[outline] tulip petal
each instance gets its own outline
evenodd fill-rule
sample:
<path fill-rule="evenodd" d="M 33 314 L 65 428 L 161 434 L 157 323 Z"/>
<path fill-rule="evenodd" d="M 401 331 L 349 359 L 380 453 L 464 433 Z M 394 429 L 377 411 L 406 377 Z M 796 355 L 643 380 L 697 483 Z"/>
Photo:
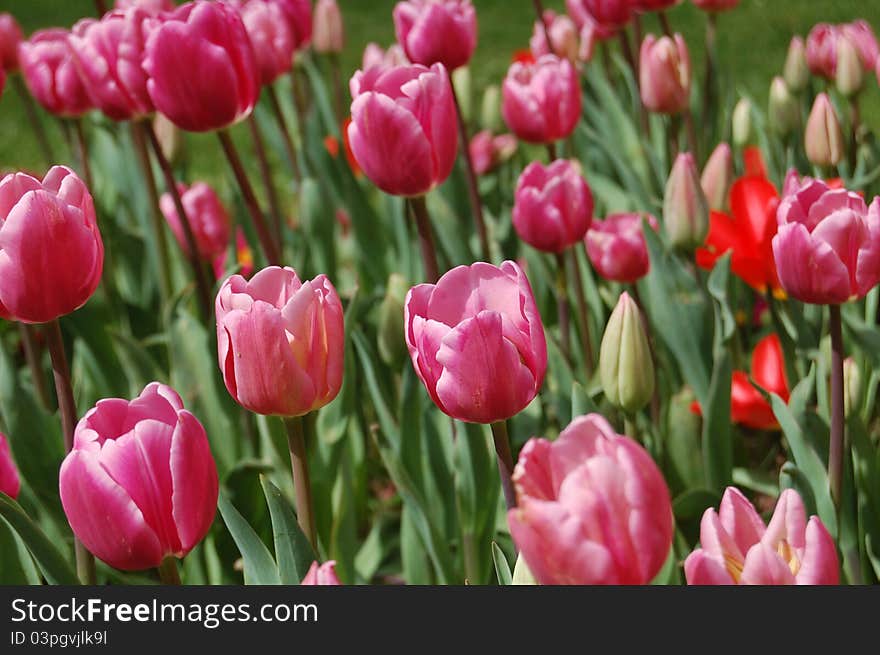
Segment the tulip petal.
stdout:
<path fill-rule="evenodd" d="M 800 560 L 800 568 L 796 576 L 797 583 L 803 585 L 839 585 L 839 565 L 836 547 L 833 539 L 819 518 L 814 516 L 807 522 L 805 537 L 805 547 Z"/>
<path fill-rule="evenodd" d="M 719 561 L 742 563 L 744 558 L 743 552 L 722 524 L 719 516 L 715 509 L 710 507 L 703 514 L 700 525 L 700 545 L 707 554 Z"/>
<path fill-rule="evenodd" d="M 781 226 L 773 241 L 773 251 L 781 284 L 788 294 L 804 302 L 816 304 L 839 304 L 847 301 L 851 295 L 850 278 L 847 268 L 827 242 L 813 238 L 802 223 L 790 223 Z"/>
<path fill-rule="evenodd" d="M 800 496 L 794 489 L 786 489 L 781 493 L 766 532 L 761 540 L 773 549 L 781 542 L 785 540 L 792 548 L 799 549 L 805 547 L 806 511 Z"/>
<path fill-rule="evenodd" d="M 521 449 L 513 476 L 513 480 L 517 488 L 518 494 L 523 494 L 539 500 L 555 500 L 558 492 L 558 484 L 555 485 L 551 467 L 551 458 L 555 453 L 557 446 L 552 446 L 548 440 L 533 437 Z"/>
<path fill-rule="evenodd" d="M 766 530 L 764 522 L 753 506 L 739 490 L 734 487 L 728 487 L 725 491 L 719 509 L 719 517 L 721 525 L 726 533 L 730 535 L 741 553 L 747 553 L 751 547 L 760 541 Z"/>
<path fill-rule="evenodd" d="M 218 475 L 204 428 L 198 420 L 184 409 L 180 414 L 171 439 L 170 464 L 172 483 L 172 512 L 179 536 L 182 554 L 188 552 L 200 541 L 209 530 L 216 513 L 218 493 Z"/>
<path fill-rule="evenodd" d="M 762 542 L 751 548 L 746 556 L 740 583 L 744 585 L 795 585 L 795 578 L 789 566 L 773 548 Z"/>
<path fill-rule="evenodd" d="M 688 585 L 732 585 L 736 584 L 724 565 L 701 549 L 697 549 L 686 558 L 684 565 L 685 577 Z"/>
<path fill-rule="evenodd" d="M 880 282 L 880 198 L 875 198 L 868 211 L 866 221 L 868 236 L 858 255 L 855 276 L 858 294 L 860 297 L 865 295 Z"/>

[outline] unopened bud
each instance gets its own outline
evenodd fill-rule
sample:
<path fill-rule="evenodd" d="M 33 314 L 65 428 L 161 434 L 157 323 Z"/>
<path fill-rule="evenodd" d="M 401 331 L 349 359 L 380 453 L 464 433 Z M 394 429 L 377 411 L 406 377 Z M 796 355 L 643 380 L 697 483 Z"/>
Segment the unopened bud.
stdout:
<path fill-rule="evenodd" d="M 693 156 L 689 153 L 680 153 L 676 159 L 665 189 L 663 212 L 664 227 L 670 243 L 675 248 L 686 251 L 692 250 L 703 244 L 708 232 L 709 218 L 709 210 L 706 196 L 701 186 Z"/>
<path fill-rule="evenodd" d="M 731 147 L 726 142 L 722 142 L 715 149 L 706 164 L 701 179 L 701 185 L 711 210 L 725 211 L 728 203 L 728 195 L 733 177 L 733 160 Z"/>
<path fill-rule="evenodd" d="M 806 87 L 810 78 L 810 71 L 807 63 L 805 45 L 804 41 L 801 37 L 797 36 L 791 40 L 784 67 L 784 80 L 789 90 L 794 94 L 800 94 Z"/>
<path fill-rule="evenodd" d="M 734 144 L 740 148 L 752 143 L 753 139 L 752 124 L 752 104 L 747 98 L 742 98 L 735 106 L 732 116 L 732 131 Z"/>
<path fill-rule="evenodd" d="M 407 350 L 404 334 L 404 304 L 409 285 L 404 277 L 398 273 L 392 273 L 389 277 L 385 296 L 380 306 L 379 313 L 377 338 L 379 354 L 383 361 L 390 367 L 398 367 L 406 360 Z"/>
<path fill-rule="evenodd" d="M 832 104 L 827 94 L 821 93 L 816 98 L 807 123 L 804 140 L 807 157 L 811 163 L 817 166 L 835 166 L 844 158 L 844 143 L 840 124 Z"/>
<path fill-rule="evenodd" d="M 504 124 L 501 112 L 501 92 L 498 85 L 489 85 L 483 93 L 481 111 L 481 124 L 483 128 L 494 134 L 498 133 L 504 129 Z"/>
<path fill-rule="evenodd" d="M 837 49 L 837 63 L 835 81 L 838 91 L 847 98 L 857 95 L 863 89 L 865 80 L 865 71 L 859 51 L 851 39 L 844 36 L 839 39 Z"/>
<path fill-rule="evenodd" d="M 608 322 L 601 342 L 599 367 L 602 386 L 606 397 L 613 405 L 631 414 L 640 410 L 649 402 L 654 390 L 654 368 L 647 337 L 638 306 L 628 293 L 623 292 Z"/>
<path fill-rule="evenodd" d="M 771 84 L 769 97 L 768 112 L 768 120 L 771 128 L 779 135 L 786 136 L 798 128 L 800 121 L 800 104 L 796 97 L 792 95 L 786 82 L 781 77 L 776 77 Z"/>

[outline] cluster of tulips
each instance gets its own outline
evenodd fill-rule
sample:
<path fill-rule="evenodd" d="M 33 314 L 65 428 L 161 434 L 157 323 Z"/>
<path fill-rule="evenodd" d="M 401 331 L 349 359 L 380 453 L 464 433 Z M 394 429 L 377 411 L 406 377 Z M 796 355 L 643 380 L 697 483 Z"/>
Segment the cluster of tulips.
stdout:
<path fill-rule="evenodd" d="M 334 0 L 199 0 L 175 7 L 170 0 L 119 0 L 110 12 L 24 38 L 11 15 L 0 16 L 2 68 L 23 95 L 71 128 L 71 166 L 54 165 L 41 177 L 15 171 L 0 180 L 0 318 L 19 326 L 0 335 L 21 349 L 21 366 L 0 366 L 60 418 L 65 450 L 56 491 L 75 545 L 77 578 L 85 584 L 155 568 L 162 582 L 179 582 L 178 558 L 219 559 L 217 542 L 232 537 L 247 581 L 322 584 L 384 580 L 533 584 L 644 584 L 682 580 L 690 584 L 832 584 L 880 579 L 880 503 L 875 372 L 880 264 L 880 198 L 871 199 L 880 153 L 859 110 L 860 94 L 880 68 L 877 40 L 867 22 L 819 26 L 791 43 L 783 74 L 772 82 L 766 116 L 747 98 L 726 112 L 715 44 L 717 26 L 739 0 L 691 0 L 707 14 L 705 82 L 696 84 L 687 43 L 672 27 L 677 0 L 567 0 L 567 15 L 544 10 L 539 1 L 528 49 L 515 54 L 503 82 L 484 91 L 480 121 L 471 109 L 467 70 L 478 42 L 477 11 L 470 0 L 403 0 L 393 10 L 396 45 L 369 44 L 349 84 L 350 109 L 339 77 L 344 20 Z M 169 315 L 192 316 L 219 365 L 183 375 L 173 353 L 159 381 L 129 376 L 136 398 L 104 398 L 79 414 L 81 363 L 70 367 L 69 349 L 90 349 L 76 316 L 98 301 L 110 309 L 109 321 L 135 324 L 151 311 L 170 342 Z M 118 230 L 106 201 L 116 170 L 97 170 L 100 129 L 132 145 L 148 200 L 143 233 L 157 287 L 147 309 L 124 321 L 112 311 L 129 311 L 112 271 L 123 253 L 103 241 Z M 5 436 L 0 437 L 0 515 L 51 583 L 64 577 L 42 561 L 39 534 L 66 535 L 67 526 L 16 531 L 23 520 L 41 524 L 52 494 L 19 474 Z M 207 182 L 189 178 L 174 161 L 180 132 L 216 132 L 237 188 L 234 208 Z M 265 507 L 248 516 L 248 495 L 235 486 L 255 468 L 264 475 L 275 555 L 261 542 Z M 247 122 L 263 189 L 258 192 L 231 129 Z M 23 422 L 0 391 L 0 416 L 19 459 L 26 444 L 12 433 Z M 256 463 L 215 462 L 217 443 L 231 440 Z M 391 513 L 403 564 L 379 546 Z M 211 435 L 209 414 L 224 412 L 245 427 Z M 204 400 L 220 378 L 238 411 Z M 317 221 L 306 212 L 320 183 L 328 210 Z M 29 116 L 47 156 L 54 149 L 33 106 Z M 51 361 L 56 394 L 43 390 L 43 348 Z M 352 509 L 358 494 L 346 490 L 361 479 L 367 520 Z M 845 356 L 843 324 L 863 351 Z M 273 170 L 266 147 L 276 148 L 285 171 Z M 288 217 L 288 198 L 301 199 L 296 217 Z M 448 418 L 420 409 L 423 396 Z M 643 32 L 655 15 L 660 36 Z M 824 351 L 825 307 L 831 348 Z M 138 366 L 151 357 L 142 341 Z M 442 499 L 454 493 L 454 515 Z"/>

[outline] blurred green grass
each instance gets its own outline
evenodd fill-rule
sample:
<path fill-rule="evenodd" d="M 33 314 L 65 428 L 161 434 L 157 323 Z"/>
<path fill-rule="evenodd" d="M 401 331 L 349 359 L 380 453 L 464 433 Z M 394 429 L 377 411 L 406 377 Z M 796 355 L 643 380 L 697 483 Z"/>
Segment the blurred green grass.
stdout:
<path fill-rule="evenodd" d="M 740 91 L 750 94 L 763 106 L 771 78 L 781 70 L 790 38 L 796 34 L 805 35 L 814 24 L 821 21 L 837 22 L 866 18 L 879 28 L 880 0 L 742 0 L 740 8 L 720 16 L 718 43 L 721 63 Z M 534 16 L 530 0 L 473 0 L 478 12 L 480 28 L 479 46 L 471 66 L 473 86 L 476 92 L 491 83 L 500 83 L 514 51 L 527 46 Z M 391 12 L 397 0 L 339 0 L 345 19 L 347 46 L 342 58 L 343 76 L 346 80 L 359 66 L 363 47 L 372 40 L 385 47 L 394 40 Z M 23 168 L 41 169 L 45 166 L 22 112 L 22 104 L 8 84 L 0 105 L 0 169 Z M 38 28 L 58 25 L 69 26 L 79 18 L 95 13 L 93 0 L 0 0 L 0 11 L 8 11 L 16 16 L 27 34 Z M 702 68 L 704 15 L 687 1 L 669 13 L 674 28 L 686 36 L 697 71 Z M 880 130 L 880 91 L 874 80 L 869 80 L 863 103 L 863 120 L 875 130 Z M 196 168 L 214 170 L 217 164 L 214 150 L 202 157 L 196 153 Z M 61 133 L 54 121 L 44 117 L 54 139 L 61 141 Z M 562 11 L 565 0 L 545 0 L 545 7 Z M 645 18 L 645 30 L 659 30 L 654 16 Z"/>

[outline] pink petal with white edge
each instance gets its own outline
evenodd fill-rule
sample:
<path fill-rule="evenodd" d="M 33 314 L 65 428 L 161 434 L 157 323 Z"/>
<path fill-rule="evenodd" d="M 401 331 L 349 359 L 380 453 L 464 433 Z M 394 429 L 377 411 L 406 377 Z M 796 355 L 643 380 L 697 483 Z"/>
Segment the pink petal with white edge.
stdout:
<path fill-rule="evenodd" d="M 192 549 L 207 533 L 215 517 L 218 494 L 218 475 L 205 430 L 199 421 L 186 410 L 180 412 L 179 421 L 172 436 L 170 462 L 173 491 L 172 496 L 173 516 L 179 535 L 182 555 Z"/>
<path fill-rule="evenodd" d="M 766 530 L 766 525 L 753 506 L 739 490 L 734 487 L 728 487 L 725 491 L 719 509 L 720 522 L 724 529 L 733 539 L 741 553 L 746 553 L 754 545 L 760 541 Z"/>

